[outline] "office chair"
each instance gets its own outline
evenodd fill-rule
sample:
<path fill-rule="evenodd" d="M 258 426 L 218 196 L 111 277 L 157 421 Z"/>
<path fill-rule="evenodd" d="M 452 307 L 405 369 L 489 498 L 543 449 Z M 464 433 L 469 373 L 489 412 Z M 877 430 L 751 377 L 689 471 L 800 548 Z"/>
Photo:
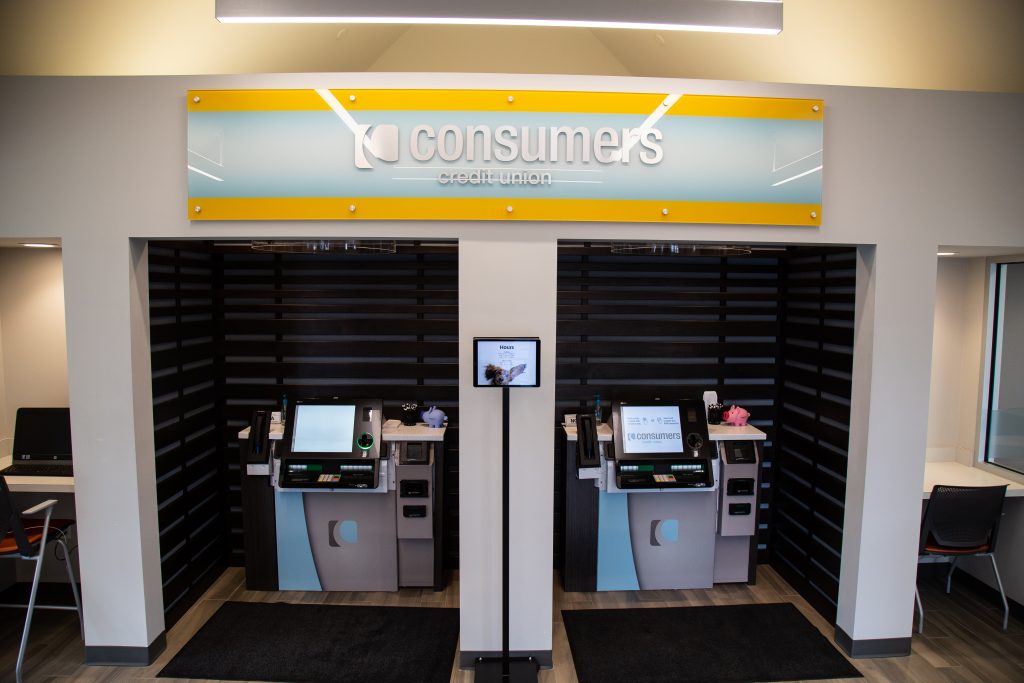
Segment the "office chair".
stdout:
<path fill-rule="evenodd" d="M 18 513 L 10 490 L 4 477 L 0 475 L 0 559 L 17 559 L 32 560 L 36 562 L 29 601 L 27 605 L 15 605 L 5 604 L 0 607 L 28 607 L 18 654 L 15 674 L 17 683 L 22 683 L 22 670 L 34 608 L 74 610 L 78 613 L 80 629 L 84 632 L 81 603 L 66 540 L 66 534 L 69 528 L 75 524 L 74 520 L 51 519 L 56 500 L 48 500 L 24 511 L 23 515 L 34 515 L 45 511 L 44 519 L 30 519 Z M 56 542 L 63 550 L 67 573 L 76 606 L 35 605 L 46 547 L 50 541 Z"/>
<path fill-rule="evenodd" d="M 1007 600 L 994 555 L 998 531 L 1007 485 L 983 487 L 970 487 L 935 485 L 932 490 L 922 522 L 919 546 L 919 563 L 950 563 L 945 592 L 950 593 L 952 575 L 961 557 L 990 557 L 1004 609 L 1002 628 L 1007 629 L 1009 612 Z M 923 633 L 924 614 L 919 591 L 915 585 L 915 599 L 919 615 L 918 632 Z"/>

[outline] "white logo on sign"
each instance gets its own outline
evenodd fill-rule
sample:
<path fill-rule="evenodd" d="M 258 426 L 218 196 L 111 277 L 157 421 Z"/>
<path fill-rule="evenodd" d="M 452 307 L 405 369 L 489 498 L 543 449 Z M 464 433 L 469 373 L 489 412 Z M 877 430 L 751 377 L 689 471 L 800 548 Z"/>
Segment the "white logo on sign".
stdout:
<path fill-rule="evenodd" d="M 388 162 L 397 162 L 399 155 L 399 130 L 397 125 L 391 124 L 379 124 L 375 126 L 368 124 L 357 124 L 355 128 L 354 165 L 360 169 L 372 169 L 373 165 L 366 155 L 367 151 L 378 160 Z"/>

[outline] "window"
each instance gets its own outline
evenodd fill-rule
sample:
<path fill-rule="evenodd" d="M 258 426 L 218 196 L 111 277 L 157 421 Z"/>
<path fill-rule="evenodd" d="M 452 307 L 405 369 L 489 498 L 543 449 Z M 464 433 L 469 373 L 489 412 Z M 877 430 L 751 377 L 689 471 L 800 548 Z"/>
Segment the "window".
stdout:
<path fill-rule="evenodd" d="M 1024 474 L 1024 262 L 993 263 L 990 283 L 991 289 L 991 324 L 987 409 L 983 417 L 985 461 Z"/>

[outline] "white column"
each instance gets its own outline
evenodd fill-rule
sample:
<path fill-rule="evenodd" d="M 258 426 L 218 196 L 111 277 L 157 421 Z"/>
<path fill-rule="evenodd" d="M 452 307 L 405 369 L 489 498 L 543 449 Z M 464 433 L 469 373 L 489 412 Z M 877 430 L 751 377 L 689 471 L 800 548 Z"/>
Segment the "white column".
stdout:
<path fill-rule="evenodd" d="M 873 654 L 875 649 L 891 655 L 890 647 L 905 648 L 909 652 L 926 446 L 936 269 L 935 245 L 923 244 L 891 244 L 858 248 L 856 321 L 848 473 L 837 625 L 854 643 L 854 654 Z"/>
<path fill-rule="evenodd" d="M 128 239 L 93 230 L 65 236 L 63 247 L 70 397 L 80 560 L 83 588 L 87 661 L 138 661 L 139 655 L 161 635 L 164 627 L 157 516 L 148 333 L 146 251 L 143 244 L 130 244 Z"/>
<path fill-rule="evenodd" d="M 541 338 L 541 388 L 510 389 L 510 650 L 517 652 L 550 652 L 552 640 L 553 449 L 554 445 L 555 347 L 557 287 L 557 240 L 544 236 L 543 226 L 495 224 L 479 226 L 479 236 L 459 241 L 460 438 L 459 449 L 461 650 L 465 652 L 500 652 L 502 564 L 501 480 L 502 472 L 501 390 L 472 387 L 473 336 L 536 336 Z"/>

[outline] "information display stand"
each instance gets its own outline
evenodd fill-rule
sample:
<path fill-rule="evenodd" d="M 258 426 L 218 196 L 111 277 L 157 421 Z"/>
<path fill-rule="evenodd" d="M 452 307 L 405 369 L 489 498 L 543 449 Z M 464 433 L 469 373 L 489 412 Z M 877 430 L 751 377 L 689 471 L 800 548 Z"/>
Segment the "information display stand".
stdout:
<path fill-rule="evenodd" d="M 500 386 L 502 391 L 502 657 L 485 657 L 476 659 L 474 680 L 487 683 L 494 682 L 535 683 L 538 679 L 539 664 L 534 657 L 511 657 L 509 649 L 509 605 L 510 601 L 509 574 L 509 482 L 510 458 L 509 454 L 510 432 L 510 386 L 539 386 L 539 339 L 531 338 L 474 339 L 476 386 Z M 494 370 L 502 371 L 491 356 L 495 350 L 515 360 L 516 364 L 508 367 L 516 371 L 512 376 L 496 374 Z"/>

